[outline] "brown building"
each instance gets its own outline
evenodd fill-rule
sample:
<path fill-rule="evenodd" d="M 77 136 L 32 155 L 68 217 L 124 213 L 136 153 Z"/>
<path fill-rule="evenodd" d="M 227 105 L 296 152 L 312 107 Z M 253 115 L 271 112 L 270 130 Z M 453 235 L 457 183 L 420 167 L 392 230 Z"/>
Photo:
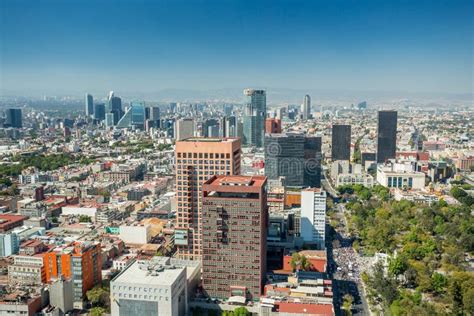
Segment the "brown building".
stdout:
<path fill-rule="evenodd" d="M 265 283 L 266 269 L 266 245 L 268 216 L 266 186 L 267 178 L 263 176 L 214 176 L 203 185 L 202 233 L 202 248 L 203 254 L 202 263 L 203 271 L 202 275 L 204 292 L 210 297 L 217 298 L 228 298 L 232 296 L 242 296 L 254 300 L 260 297 Z"/>
<path fill-rule="evenodd" d="M 0 217 L 0 233 L 4 233 L 15 228 L 23 225 L 23 221 L 27 219 L 27 217 L 21 215 L 1 214 Z"/>
<path fill-rule="evenodd" d="M 265 124 L 265 133 L 269 134 L 276 133 L 281 133 L 282 131 L 282 127 L 281 120 L 279 119 L 271 118 L 267 118 Z"/>
<path fill-rule="evenodd" d="M 201 187 L 204 182 L 214 175 L 231 175 L 240 174 L 241 148 L 241 141 L 237 138 L 190 138 L 176 142 L 176 167 L 177 213 L 175 235 L 175 244 L 177 248 L 179 258 L 201 260 L 201 218 L 202 192 Z"/>

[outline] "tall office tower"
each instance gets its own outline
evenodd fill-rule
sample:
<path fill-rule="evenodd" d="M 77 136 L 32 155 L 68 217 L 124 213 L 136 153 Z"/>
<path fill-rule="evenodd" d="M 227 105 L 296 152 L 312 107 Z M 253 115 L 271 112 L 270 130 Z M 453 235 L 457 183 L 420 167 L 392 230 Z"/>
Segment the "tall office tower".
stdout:
<path fill-rule="evenodd" d="M 206 139 L 200 138 L 188 138 L 184 140 L 176 142 L 176 177 L 177 199 L 177 216 L 175 232 L 175 244 L 178 250 L 178 257 L 186 259 L 195 259 L 197 260 L 201 258 L 201 230 L 202 184 L 206 181 L 213 175 L 233 175 L 240 174 L 241 147 L 241 143 L 240 139 L 224 138 L 225 139 L 213 138 Z"/>
<path fill-rule="evenodd" d="M 378 124 L 377 147 L 377 163 L 384 163 L 387 159 L 391 159 L 396 157 L 397 120 L 397 111 L 378 111 Z"/>
<path fill-rule="evenodd" d="M 85 97 L 85 111 L 87 116 L 92 117 L 94 114 L 94 107 L 93 96 L 90 94 L 86 94 Z"/>
<path fill-rule="evenodd" d="M 319 249 L 325 249 L 325 235 L 326 213 L 326 193 L 324 190 L 317 188 L 309 188 L 301 191 L 301 221 L 300 228 L 301 230 L 300 235 L 306 243 L 316 244 Z"/>
<path fill-rule="evenodd" d="M 4 125 L 6 127 L 18 128 L 22 128 L 22 110 L 17 108 L 10 108 L 5 111 L 6 115 L 6 119 Z"/>
<path fill-rule="evenodd" d="M 100 121 L 106 120 L 105 119 L 105 104 L 101 103 L 98 103 L 94 104 L 94 119 Z"/>
<path fill-rule="evenodd" d="M 195 129 L 194 120 L 191 118 L 184 118 L 186 119 L 181 119 L 176 122 L 176 130 L 175 134 L 177 142 L 185 139 L 194 137 L 194 133 Z"/>
<path fill-rule="evenodd" d="M 305 95 L 303 104 L 302 105 L 302 115 L 304 120 L 307 120 L 311 118 L 311 98 L 309 95 Z"/>
<path fill-rule="evenodd" d="M 303 182 L 304 186 L 314 187 L 321 188 L 321 172 L 322 150 L 322 138 L 315 136 L 306 136 L 304 146 L 304 163 L 305 161 L 303 176 Z"/>
<path fill-rule="evenodd" d="M 281 121 L 280 119 L 271 118 L 267 118 L 265 122 L 265 133 L 268 134 L 277 133 L 281 133 L 282 130 Z"/>
<path fill-rule="evenodd" d="M 302 134 L 298 133 L 284 133 L 282 134 L 267 134 L 265 137 L 265 174 L 269 180 L 277 180 L 281 177 L 285 177 L 285 185 L 290 186 L 301 186 L 319 187 L 321 178 L 321 137 L 306 137 Z"/>
<path fill-rule="evenodd" d="M 332 144 L 331 157 L 333 161 L 338 160 L 350 160 L 351 133 L 351 125 L 333 125 L 332 130 Z"/>
<path fill-rule="evenodd" d="M 114 114 L 112 113 L 106 113 L 105 116 L 105 125 L 108 129 L 109 128 L 114 126 Z"/>
<path fill-rule="evenodd" d="M 217 119 L 208 119 L 202 123 L 202 136 L 205 137 L 219 137 L 219 120 Z"/>
<path fill-rule="evenodd" d="M 154 122 L 155 127 L 159 128 L 160 126 L 160 108 L 158 107 L 150 107 L 149 110 L 149 119 L 153 122 Z"/>
<path fill-rule="evenodd" d="M 222 137 L 238 137 L 237 130 L 237 120 L 235 116 L 227 116 L 221 119 L 221 133 Z"/>
<path fill-rule="evenodd" d="M 266 114 L 266 94 L 265 90 L 244 89 L 244 94 L 246 98 L 245 111 L 243 118 L 243 143 L 250 146 L 263 147 L 264 143 L 264 134 Z"/>
<path fill-rule="evenodd" d="M 135 101 L 130 103 L 130 106 L 122 117 L 115 126 L 118 128 L 134 128 L 143 130 L 145 126 L 145 104 L 146 103 L 142 102 Z"/>
<path fill-rule="evenodd" d="M 116 125 L 123 115 L 122 104 L 121 99 L 120 97 L 112 96 L 110 100 L 109 101 L 109 112 L 113 114 L 114 120 L 114 125 Z"/>
<path fill-rule="evenodd" d="M 223 299 L 232 296 L 242 296 L 252 300 L 258 299 L 262 293 L 266 278 L 266 246 L 268 214 L 267 209 L 266 176 L 214 176 L 203 184 L 202 221 L 202 275 L 204 292 L 210 297 Z"/>

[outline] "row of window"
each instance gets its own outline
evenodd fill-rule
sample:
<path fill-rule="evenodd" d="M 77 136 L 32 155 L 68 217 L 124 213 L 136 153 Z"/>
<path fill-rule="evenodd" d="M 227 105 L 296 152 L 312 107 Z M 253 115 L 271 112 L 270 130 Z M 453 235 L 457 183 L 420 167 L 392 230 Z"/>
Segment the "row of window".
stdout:
<path fill-rule="evenodd" d="M 230 153 L 182 153 L 178 152 L 177 155 L 178 158 L 204 158 L 219 159 L 219 158 L 223 159 L 225 158 L 230 159 Z"/>

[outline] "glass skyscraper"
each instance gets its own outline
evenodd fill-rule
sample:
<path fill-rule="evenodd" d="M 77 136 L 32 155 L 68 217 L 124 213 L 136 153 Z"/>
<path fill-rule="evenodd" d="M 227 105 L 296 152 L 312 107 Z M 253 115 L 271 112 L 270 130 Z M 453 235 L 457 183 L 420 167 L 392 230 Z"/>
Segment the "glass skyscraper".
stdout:
<path fill-rule="evenodd" d="M 387 159 L 391 159 L 396 157 L 396 150 L 397 116 L 397 111 L 378 111 L 378 123 L 377 146 L 377 163 L 384 163 Z"/>
<path fill-rule="evenodd" d="M 263 147 L 264 145 L 264 135 L 266 112 L 266 94 L 265 90 L 244 89 L 244 94 L 246 98 L 243 120 L 243 143 L 250 146 Z"/>
<path fill-rule="evenodd" d="M 140 102 L 134 101 L 136 102 L 131 102 L 130 106 L 126 112 L 122 117 L 117 124 L 117 128 L 130 128 L 134 127 L 140 129 L 144 129 L 145 119 L 145 102 Z"/>

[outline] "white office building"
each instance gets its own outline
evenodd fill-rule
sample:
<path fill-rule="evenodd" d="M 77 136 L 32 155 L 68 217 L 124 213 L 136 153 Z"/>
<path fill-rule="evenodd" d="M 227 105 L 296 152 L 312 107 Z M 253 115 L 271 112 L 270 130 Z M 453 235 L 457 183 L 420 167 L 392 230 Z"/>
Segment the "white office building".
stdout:
<path fill-rule="evenodd" d="M 188 294 L 195 290 L 193 286 L 197 285 L 200 278 L 200 263 L 195 261 L 179 260 L 171 258 L 162 257 L 158 257 L 148 261 L 137 261 L 127 267 L 111 281 L 111 315 L 150 315 L 148 316 L 160 315 L 175 316 L 186 315 L 187 309 Z"/>
<path fill-rule="evenodd" d="M 123 225 L 119 227 L 120 232 L 119 236 L 121 240 L 122 240 L 126 243 L 137 244 L 144 244 L 149 242 L 152 238 L 151 233 L 151 225 L 133 224 L 135 225 Z"/>
<path fill-rule="evenodd" d="M 416 166 L 412 163 L 400 163 L 390 162 L 386 164 L 379 164 L 377 167 L 377 182 L 383 186 L 389 188 L 393 188 L 412 189 L 419 190 L 425 188 L 425 175 L 423 172 L 415 171 Z"/>
<path fill-rule="evenodd" d="M 324 190 L 317 188 L 308 188 L 301 191 L 301 214 L 300 235 L 306 243 L 316 244 L 321 249 L 325 249 L 325 235 L 326 213 L 326 201 L 327 195 Z"/>

